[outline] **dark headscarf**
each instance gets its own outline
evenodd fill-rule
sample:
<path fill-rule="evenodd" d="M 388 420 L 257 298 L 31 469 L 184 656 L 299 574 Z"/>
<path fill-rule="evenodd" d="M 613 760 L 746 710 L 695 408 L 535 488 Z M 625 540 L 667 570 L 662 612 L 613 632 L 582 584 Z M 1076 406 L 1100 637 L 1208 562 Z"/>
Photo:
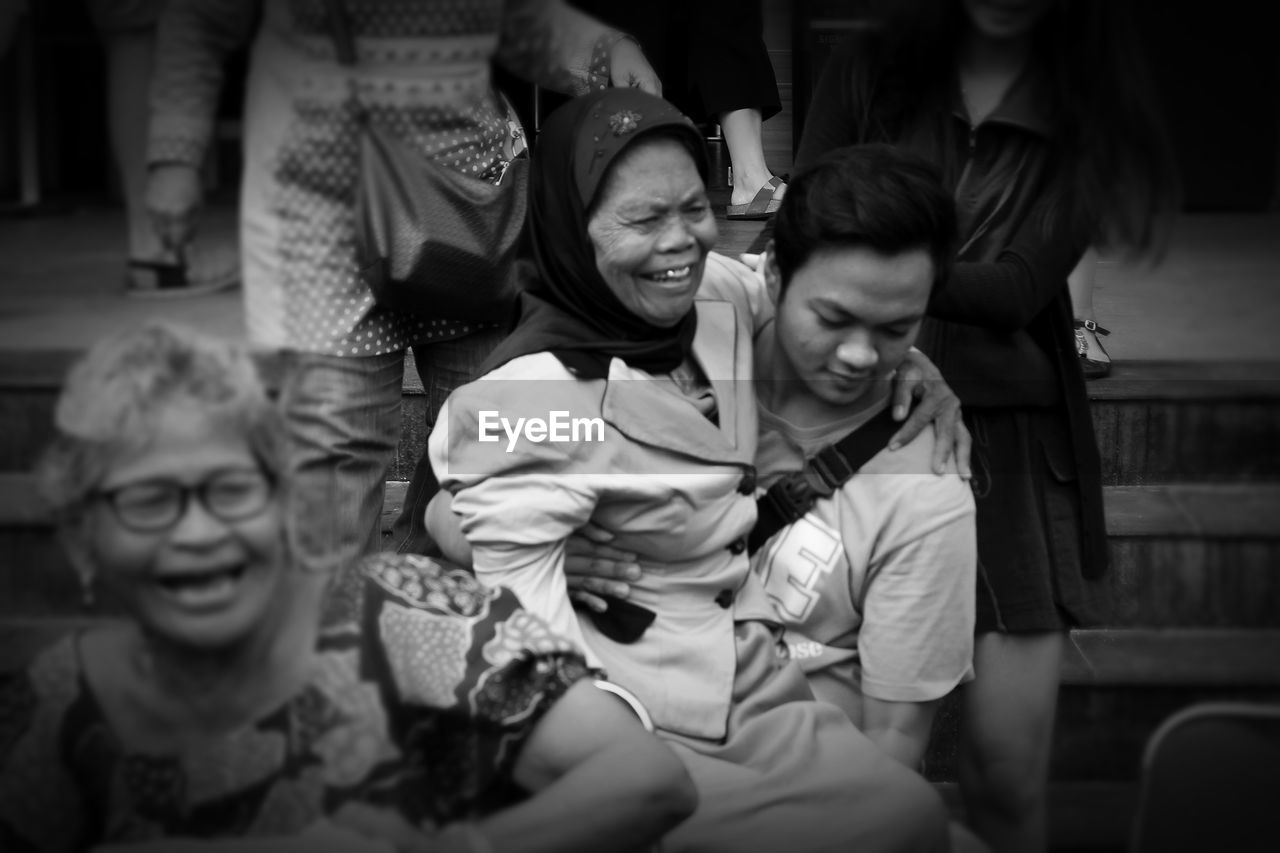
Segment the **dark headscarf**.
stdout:
<path fill-rule="evenodd" d="M 668 102 L 637 89 L 615 88 L 574 99 L 554 112 L 544 124 L 531 165 L 529 223 L 536 273 L 521 296 L 519 324 L 490 357 L 481 371 L 486 373 L 519 356 L 550 351 L 577 375 L 587 378 L 606 377 L 610 358 L 617 357 L 633 367 L 657 374 L 673 371 L 688 356 L 696 327 L 696 313 L 692 309 L 672 328 L 652 325 L 626 308 L 605 283 L 596 266 L 595 251 L 587 231 L 588 213 L 610 168 L 628 146 L 657 132 L 680 141 L 689 151 L 705 183 L 708 171 L 705 143 L 693 123 Z"/>

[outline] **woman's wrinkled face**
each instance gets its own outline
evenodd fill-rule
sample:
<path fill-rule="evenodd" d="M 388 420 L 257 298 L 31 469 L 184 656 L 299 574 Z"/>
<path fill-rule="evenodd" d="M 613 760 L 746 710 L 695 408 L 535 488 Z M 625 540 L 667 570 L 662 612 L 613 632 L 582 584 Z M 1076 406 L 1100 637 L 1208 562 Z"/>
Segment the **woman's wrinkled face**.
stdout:
<path fill-rule="evenodd" d="M 173 408 L 160 418 L 151 442 L 116 459 L 91 499 L 80 532 L 84 553 L 99 582 L 111 588 L 146 631 L 176 645 L 202 650 L 223 648 L 244 639 L 263 626 L 285 569 L 283 519 L 279 495 L 243 436 L 229 435 L 204 413 Z"/>
<path fill-rule="evenodd" d="M 718 237 L 717 227 L 701 176 L 691 155 L 677 140 L 658 138 L 636 142 L 614 163 L 601 188 L 599 198 L 588 224 L 588 233 L 594 248 L 597 268 L 609 288 L 627 309 L 654 326 L 669 327 L 678 323 L 691 308 L 704 271 L 706 258 Z"/>
<path fill-rule="evenodd" d="M 1050 9 L 1054 0 L 963 0 L 964 9 L 971 25 L 977 33 L 989 39 L 1003 40 L 1028 37 Z"/>

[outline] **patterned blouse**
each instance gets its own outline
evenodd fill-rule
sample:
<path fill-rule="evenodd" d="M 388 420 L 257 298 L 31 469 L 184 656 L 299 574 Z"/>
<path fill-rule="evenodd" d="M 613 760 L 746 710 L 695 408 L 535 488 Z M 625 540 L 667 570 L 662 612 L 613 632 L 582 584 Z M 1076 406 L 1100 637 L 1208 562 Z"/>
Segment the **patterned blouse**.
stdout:
<path fill-rule="evenodd" d="M 234 732 L 177 755 L 135 750 L 114 732 L 86 679 L 79 651 L 82 636 L 67 637 L 39 656 L 28 669 L 0 679 L 0 850 L 11 853 L 72 851 L 96 844 L 135 842 L 165 837 L 243 837 L 293 835 L 354 799 L 399 810 L 412 823 L 449 821 L 483 815 L 512 801 L 519 794 L 509 780 L 516 756 L 541 717 L 588 669 L 569 644 L 520 607 L 511 592 L 483 587 L 462 570 L 446 570 L 427 557 L 385 554 L 368 559 L 360 622 L 327 630 L 318 642 L 316 672 L 306 685 L 274 712 Z"/>
<path fill-rule="evenodd" d="M 621 35 L 557 0 L 344 0 L 358 54 L 353 71 L 337 64 L 325 0 L 263 0 L 260 19 L 250 0 L 169 0 L 160 33 L 153 85 L 148 162 L 200 165 L 210 144 L 226 55 L 256 31 L 245 104 L 244 173 L 241 190 L 241 238 L 246 318 L 250 340 L 257 345 L 344 356 L 377 355 L 463 335 L 475 328 L 445 317 L 399 313 L 378 306 L 356 271 L 353 212 L 358 146 L 356 105 L 422 157 L 487 181 L 499 178 L 510 131 L 506 112 L 493 87 L 489 65 L 494 61 L 521 78 L 555 91 L 577 94 L 609 85 L 608 56 Z"/>

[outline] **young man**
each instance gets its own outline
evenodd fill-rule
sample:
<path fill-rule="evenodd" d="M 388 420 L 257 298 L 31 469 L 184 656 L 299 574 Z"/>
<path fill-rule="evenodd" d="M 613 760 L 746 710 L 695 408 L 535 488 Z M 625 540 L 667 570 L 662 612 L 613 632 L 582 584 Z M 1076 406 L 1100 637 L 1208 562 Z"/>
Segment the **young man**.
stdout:
<path fill-rule="evenodd" d="M 755 555 L 755 566 L 785 626 L 788 652 L 804 669 L 817 698 L 838 704 L 881 749 L 913 768 L 922 760 L 938 701 L 971 676 L 976 558 L 973 496 L 953 467 L 941 477 L 931 472 L 934 433 L 928 429 L 903 447 L 879 450 L 828 497 L 819 497 L 803 515 L 771 536 Z M 835 151 L 791 182 L 764 265 L 765 278 L 776 303 L 776 317 L 757 338 L 755 366 L 760 420 L 757 466 L 765 489 L 827 447 L 860 430 L 874 429 L 873 420 L 889 407 L 891 379 L 914 342 L 933 291 L 943 283 L 954 237 L 954 205 L 931 166 L 918 158 L 885 146 L 861 146 Z"/>

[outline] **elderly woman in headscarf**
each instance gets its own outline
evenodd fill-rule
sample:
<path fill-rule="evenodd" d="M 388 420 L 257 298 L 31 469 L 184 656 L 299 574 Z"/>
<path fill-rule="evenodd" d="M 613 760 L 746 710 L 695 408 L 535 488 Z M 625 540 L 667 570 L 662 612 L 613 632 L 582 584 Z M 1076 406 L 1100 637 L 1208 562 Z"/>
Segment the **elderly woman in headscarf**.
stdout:
<path fill-rule="evenodd" d="M 72 371 L 56 410 L 56 439 L 39 472 L 81 582 L 110 592 L 127 618 L 77 632 L 44 651 L 27 669 L 0 678 L 0 849 L 49 853 L 152 842 L 168 853 L 200 838 L 193 850 L 316 851 L 589 851 L 603 835 L 630 849 L 643 849 L 692 809 L 696 794 L 680 762 L 592 672 L 569 643 L 553 634 L 506 590 L 482 587 L 469 575 L 420 557 L 381 555 L 367 561 L 355 620 L 320 630 L 319 607 L 327 576 L 297 569 L 285 545 L 284 428 L 245 351 L 191 330 L 159 326 L 101 343 Z"/>
<path fill-rule="evenodd" d="M 946 850 L 946 812 L 929 785 L 879 752 L 835 707 L 815 702 L 798 667 L 778 657 L 776 618 L 758 579 L 749 571 L 745 539 L 755 520 L 756 403 L 751 389 L 753 335 L 770 308 L 762 284 L 744 267 L 710 251 L 718 233 L 705 190 L 707 166 L 702 140 L 691 123 L 663 100 L 635 91 L 617 90 L 569 102 L 546 122 L 534 160 L 530 204 L 536 278 L 523 295 L 521 323 L 492 356 L 481 379 L 454 392 L 429 443 L 430 457 L 472 551 L 474 570 L 483 583 L 509 585 L 531 610 L 586 647 L 588 658 L 641 698 L 658 730 L 684 760 L 700 792 L 699 810 L 664 840 L 663 850 Z M 611 533 L 615 547 L 638 554 L 642 578 L 632 584 L 628 608 L 612 605 L 605 616 L 577 618 L 566 593 L 565 541 L 588 522 Z"/>

